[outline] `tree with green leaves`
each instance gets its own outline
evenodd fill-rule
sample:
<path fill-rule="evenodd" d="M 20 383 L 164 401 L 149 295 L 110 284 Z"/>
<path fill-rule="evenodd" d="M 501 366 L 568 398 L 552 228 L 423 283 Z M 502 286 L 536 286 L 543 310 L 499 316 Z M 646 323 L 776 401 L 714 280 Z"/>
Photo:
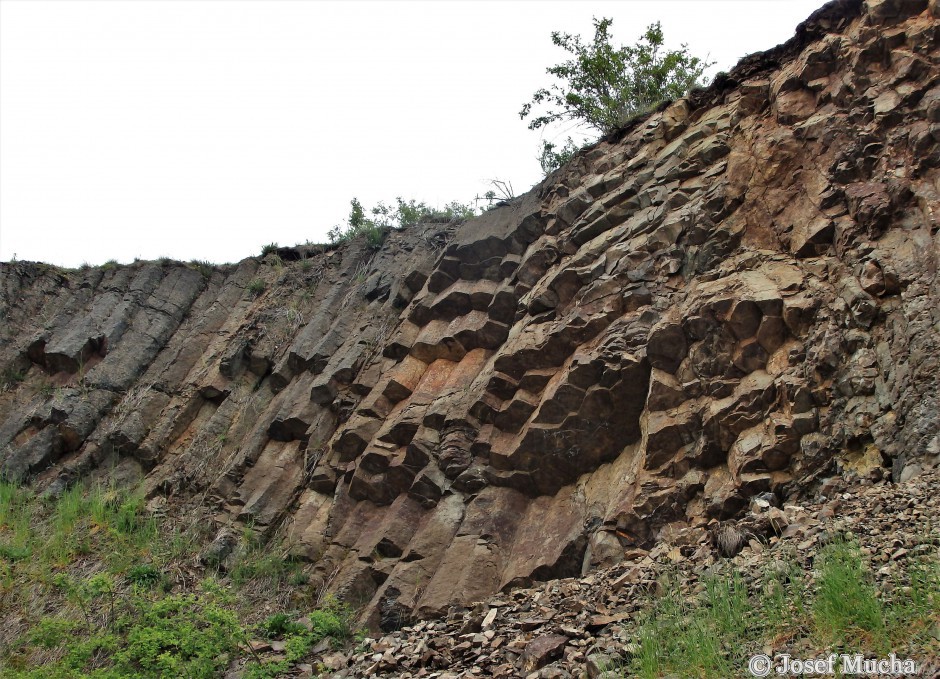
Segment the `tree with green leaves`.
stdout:
<path fill-rule="evenodd" d="M 659 22 L 650 25 L 634 46 L 613 47 L 610 31 L 612 19 L 594 19 L 594 41 L 584 44 L 580 36 L 557 32 L 552 33 L 552 42 L 570 53 L 573 58 L 548 68 L 547 72 L 563 82 L 535 91 L 531 102 L 525 104 L 520 112 L 521 119 L 530 118 L 529 129 L 538 129 L 550 124 L 568 120 L 583 124 L 605 135 L 621 127 L 633 117 L 651 109 L 663 101 L 681 97 L 694 87 L 704 86 L 703 74 L 712 64 L 690 54 L 685 44 L 678 50 L 663 50 L 664 36 Z M 543 107 L 545 111 L 536 116 L 533 107 Z"/>

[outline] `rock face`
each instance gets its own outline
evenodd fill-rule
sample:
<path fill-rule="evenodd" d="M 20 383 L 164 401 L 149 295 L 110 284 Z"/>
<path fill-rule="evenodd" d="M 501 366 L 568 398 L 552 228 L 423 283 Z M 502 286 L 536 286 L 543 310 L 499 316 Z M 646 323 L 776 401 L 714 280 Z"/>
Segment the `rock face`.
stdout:
<path fill-rule="evenodd" d="M 558 579 L 532 588 L 503 593 L 433 621 L 421 621 L 375 639 L 365 639 L 356 652 L 328 656 L 332 679 L 379 678 L 413 679 L 437 673 L 438 679 L 459 679 L 478 676 L 542 679 L 620 679 L 631 674 L 631 659 L 640 653 L 643 640 L 636 625 L 650 610 L 650 601 L 664 594 L 663 584 L 693 603 L 709 578 L 737 578 L 752 597 L 766 587 L 766 573 L 798 567 L 812 586 L 822 549 L 836 536 L 855 535 L 879 591 L 887 591 L 922 555 L 935 554 L 940 537 L 937 519 L 940 515 L 940 477 L 936 469 L 900 484 L 857 482 L 849 485 L 839 477 L 828 478 L 819 488 L 829 495 L 813 498 L 805 505 L 787 505 L 781 510 L 756 497 L 737 525 L 755 536 L 732 558 L 723 558 L 707 535 L 700 544 L 673 545 L 669 537 L 641 558 L 577 578 Z M 813 652 L 796 633 L 766 640 L 773 654 L 807 655 Z M 940 658 L 911 639 L 905 657 L 923 659 L 918 675 L 936 677 L 940 671 Z"/>
<path fill-rule="evenodd" d="M 709 578 L 736 578 L 753 597 L 766 587 L 766 574 L 796 566 L 811 580 L 819 575 L 819 555 L 834 536 L 853 535 L 859 542 L 876 587 L 885 592 L 924 555 L 935 554 L 940 535 L 937 519 L 940 514 L 940 475 L 935 469 L 903 483 L 847 483 L 840 477 L 827 478 L 819 487 L 832 499 L 819 495 L 806 505 L 787 505 L 781 510 L 756 497 L 737 525 L 753 536 L 733 558 L 723 558 L 707 535 L 700 543 L 673 545 L 669 536 L 643 557 L 577 578 L 564 578 L 496 595 L 467 608 L 451 610 L 439 620 L 423 620 L 375 639 L 365 638 L 355 653 L 332 654 L 323 659 L 333 679 L 394 677 L 404 679 L 437 675 L 438 679 L 463 679 L 467 677 L 523 677 L 530 679 L 620 679 L 631 675 L 631 660 L 642 651 L 637 623 L 650 613 L 651 601 L 667 593 L 680 592 L 684 600 L 693 602 Z M 922 663 L 917 676 L 940 677 L 940 659 L 912 635 L 903 651 L 906 658 L 916 658 Z M 766 640 L 773 654 L 788 653 L 792 657 L 813 653 L 799 633 Z"/>
<path fill-rule="evenodd" d="M 752 495 L 790 496 L 837 466 L 909 477 L 940 458 L 940 288 L 937 278 L 940 171 L 939 21 L 927 0 L 837 1 L 814 13 L 787 44 L 745 60 L 710 88 L 668 105 L 587 150 L 525 195 L 464 224 L 428 224 L 391 234 L 380 251 L 355 242 L 330 250 L 298 246 L 222 268 L 152 263 L 64 272 L 37 264 L 4 264 L 0 358 L 8 388 L 0 397 L 0 472 L 56 490 L 86 475 L 142 476 L 154 505 L 195 499 L 216 509 L 219 537 L 207 557 L 224 562 L 235 536 L 246 523 L 265 534 L 281 531 L 326 587 L 365 609 L 364 623 L 387 630 L 507 588 L 617 564 L 633 551 L 696 536 L 745 509 Z M 547 641 L 532 665 L 553 657 Z"/>

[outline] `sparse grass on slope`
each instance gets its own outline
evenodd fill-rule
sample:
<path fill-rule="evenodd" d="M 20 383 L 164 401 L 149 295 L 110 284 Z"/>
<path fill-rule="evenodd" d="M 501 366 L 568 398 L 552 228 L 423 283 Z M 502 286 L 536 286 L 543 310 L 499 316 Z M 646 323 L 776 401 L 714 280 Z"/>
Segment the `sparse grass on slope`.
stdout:
<path fill-rule="evenodd" d="M 685 594 L 667 578 L 661 582 L 663 595 L 650 601 L 649 606 L 630 630 L 637 643 L 631 661 L 621 669 L 626 677 L 721 677 L 746 676 L 747 661 L 751 655 L 787 648 L 796 658 L 811 658 L 832 653 L 862 653 L 869 657 L 885 657 L 894 650 L 898 655 L 930 649 L 932 655 L 940 653 L 940 563 L 935 555 L 911 559 L 882 587 L 878 588 L 857 542 L 837 541 L 825 546 L 815 559 L 813 572 L 807 574 L 794 562 L 774 561 L 747 586 L 742 573 L 705 576 L 693 597 Z"/>
<path fill-rule="evenodd" d="M 350 611 L 331 598 L 299 623 L 297 610 L 260 619 L 260 600 L 313 604 L 314 597 L 296 563 L 279 558 L 275 549 L 262 549 L 249 530 L 243 537 L 238 561 L 230 573 L 200 570 L 196 557 L 207 536 L 194 526 L 178 526 L 147 513 L 142 495 L 99 486 L 73 488 L 51 500 L 10 484 L 0 482 L 0 616 L 6 622 L 0 630 L 0 676 L 17 678 L 218 677 L 237 659 L 245 659 L 246 678 L 278 677 L 304 656 L 312 645 L 328 636 L 343 641 L 352 635 Z M 285 652 L 275 657 L 260 657 L 248 642 L 259 635 L 282 640 Z"/>

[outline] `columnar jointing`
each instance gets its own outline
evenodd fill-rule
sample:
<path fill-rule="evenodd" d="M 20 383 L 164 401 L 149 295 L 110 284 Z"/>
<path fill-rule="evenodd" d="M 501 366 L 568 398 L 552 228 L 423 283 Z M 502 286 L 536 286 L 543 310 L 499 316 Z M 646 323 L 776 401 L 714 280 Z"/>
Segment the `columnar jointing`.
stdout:
<path fill-rule="evenodd" d="M 668 105 L 591 148 L 522 197 L 463 224 L 428 223 L 392 234 L 378 252 L 357 241 L 332 249 L 300 247 L 214 269 L 158 262 L 66 273 L 37 264 L 4 264 L 0 362 L 27 378 L 0 396 L 0 462 L 4 475 L 59 490 L 85 475 L 143 476 L 154 506 L 196 497 L 214 509 L 220 533 L 211 550 L 224 561 L 234 535 L 247 523 L 266 535 L 281 527 L 331 590 L 366 607 L 366 623 L 388 627 L 533 580 L 572 575 L 642 553 L 663 537 L 692 551 L 717 521 L 733 517 L 758 493 L 785 497 L 835 466 L 901 477 L 937 460 L 940 291 L 937 281 L 940 102 L 937 12 L 924 1 L 833 2 L 805 22 L 788 44 L 748 58 L 711 88 Z"/>

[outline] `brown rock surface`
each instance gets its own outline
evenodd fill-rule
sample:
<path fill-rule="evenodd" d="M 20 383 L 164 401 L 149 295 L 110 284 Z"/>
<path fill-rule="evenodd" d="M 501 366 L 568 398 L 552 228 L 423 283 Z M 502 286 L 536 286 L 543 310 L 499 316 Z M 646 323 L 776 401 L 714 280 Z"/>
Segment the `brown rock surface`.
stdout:
<path fill-rule="evenodd" d="M 366 650 L 350 654 L 340 667 L 331 666 L 335 679 L 359 677 L 409 679 L 436 674 L 458 678 L 480 676 L 543 678 L 556 677 L 582 677 L 610 679 L 632 676 L 631 658 L 640 653 L 643 640 L 636 625 L 647 616 L 664 583 L 692 602 L 710 578 L 738 577 L 753 598 L 766 589 L 766 573 L 800 571 L 810 582 L 817 576 L 820 551 L 835 536 L 854 536 L 876 589 L 887 594 L 904 576 L 904 559 L 936 555 L 940 537 L 940 473 L 932 470 L 904 483 L 876 482 L 849 474 L 827 478 L 814 485 L 819 492 L 802 504 L 776 507 L 758 496 L 740 518 L 711 533 L 666 528 L 660 533 L 660 544 L 650 552 L 633 553 L 633 563 L 597 570 L 583 577 L 560 579 L 528 589 L 517 589 L 465 607 L 455 607 L 439 620 L 420 622 L 365 642 Z M 921 669 L 918 676 L 938 676 L 940 659 L 921 643 L 905 648 L 902 640 L 894 652 L 918 659 Z M 769 653 L 808 653 L 795 634 L 767 638 Z M 392 657 L 384 667 L 375 663 L 372 649 L 393 649 Z M 722 530 L 736 537 L 734 546 L 722 541 Z"/>
<path fill-rule="evenodd" d="M 433 615 L 512 586 L 571 575 L 656 546 L 661 531 L 702 531 L 745 510 L 754 494 L 788 497 L 859 451 L 892 467 L 895 478 L 907 478 L 940 458 L 940 285 L 937 281 L 940 179 L 937 77 L 939 28 L 927 2 L 838 0 L 814 14 L 784 46 L 747 58 L 719 82 L 604 138 L 523 196 L 463 224 L 426 224 L 391 234 L 379 251 L 355 241 L 336 248 L 298 247 L 205 272 L 176 262 L 63 271 L 36 263 L 3 264 L 0 369 L 17 377 L 0 396 L 0 474 L 59 490 L 82 476 L 142 477 L 154 505 L 197 496 L 215 509 L 220 537 L 250 523 L 267 536 L 284 525 L 296 551 L 337 594 L 366 603 L 364 618 L 372 627 L 400 625 L 403 614 Z"/>

